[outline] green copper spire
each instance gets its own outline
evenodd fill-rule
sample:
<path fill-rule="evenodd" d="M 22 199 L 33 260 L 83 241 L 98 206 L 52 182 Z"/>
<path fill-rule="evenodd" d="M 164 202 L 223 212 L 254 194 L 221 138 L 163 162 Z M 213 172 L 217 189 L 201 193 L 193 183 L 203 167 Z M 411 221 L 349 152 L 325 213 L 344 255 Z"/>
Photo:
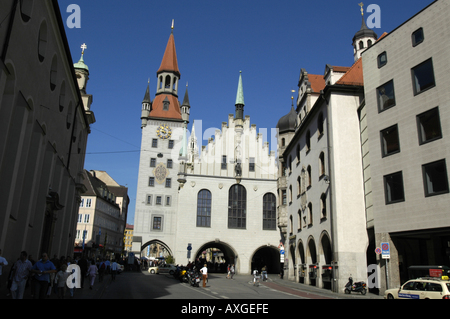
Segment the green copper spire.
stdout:
<path fill-rule="evenodd" d="M 240 71 L 239 81 L 235 105 L 245 105 L 244 100 L 243 86 L 242 81 L 242 71 Z"/>
<path fill-rule="evenodd" d="M 87 65 L 85 64 L 84 59 L 84 50 L 87 49 L 86 43 L 81 46 L 82 52 L 81 57 L 79 61 L 78 62 L 74 64 L 74 68 L 79 69 L 84 69 L 89 72 L 89 69 Z"/>

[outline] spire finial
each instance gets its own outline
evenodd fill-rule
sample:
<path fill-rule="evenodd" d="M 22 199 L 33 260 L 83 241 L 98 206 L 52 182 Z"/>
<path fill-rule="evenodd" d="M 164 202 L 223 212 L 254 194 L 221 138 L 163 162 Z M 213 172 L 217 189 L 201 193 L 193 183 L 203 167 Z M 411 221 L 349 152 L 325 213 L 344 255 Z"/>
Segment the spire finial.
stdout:
<path fill-rule="evenodd" d="M 171 28 L 173 31 L 174 27 L 174 19 L 172 19 L 172 24 Z"/>
<path fill-rule="evenodd" d="M 363 6 L 364 6 L 363 2 L 362 2 L 358 4 L 361 8 L 361 15 L 364 16 L 364 11 Z"/>
<path fill-rule="evenodd" d="M 84 50 L 87 49 L 87 46 L 84 42 L 81 46 L 82 52 L 82 56 L 84 54 Z"/>

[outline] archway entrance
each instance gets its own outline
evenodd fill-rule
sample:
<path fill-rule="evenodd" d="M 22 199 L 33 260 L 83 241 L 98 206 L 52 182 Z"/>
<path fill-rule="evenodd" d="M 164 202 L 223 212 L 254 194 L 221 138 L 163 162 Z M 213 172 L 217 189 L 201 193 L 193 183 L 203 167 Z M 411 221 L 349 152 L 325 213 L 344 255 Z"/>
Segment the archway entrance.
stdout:
<path fill-rule="evenodd" d="M 208 267 L 208 271 L 212 273 L 227 273 L 227 266 L 234 264 L 236 271 L 239 269 L 238 263 L 237 256 L 233 248 L 231 248 L 228 244 L 221 242 L 208 242 L 200 247 L 192 257 L 191 261 L 195 263 L 197 267 L 199 267 L 206 263 Z"/>
<path fill-rule="evenodd" d="M 146 243 L 142 244 L 141 249 L 141 256 L 149 258 L 153 258 L 158 259 L 165 258 L 169 256 L 173 256 L 172 252 L 169 246 L 167 245 L 163 242 L 159 240 L 154 239 L 154 240 L 147 241 Z"/>
<path fill-rule="evenodd" d="M 252 272 L 255 269 L 261 272 L 262 267 L 266 266 L 268 274 L 280 274 L 280 253 L 278 249 L 274 247 L 269 246 L 265 246 L 256 250 L 251 261 L 251 268 Z"/>

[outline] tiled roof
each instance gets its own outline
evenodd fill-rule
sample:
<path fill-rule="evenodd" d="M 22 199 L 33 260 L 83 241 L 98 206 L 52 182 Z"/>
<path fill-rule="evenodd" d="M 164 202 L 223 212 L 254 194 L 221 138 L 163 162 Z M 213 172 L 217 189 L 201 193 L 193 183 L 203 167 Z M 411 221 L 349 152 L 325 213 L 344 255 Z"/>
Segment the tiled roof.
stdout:
<path fill-rule="evenodd" d="M 323 75 L 308 74 L 308 79 L 311 85 L 311 88 L 313 92 L 318 93 L 325 88 L 325 81 Z"/>
<path fill-rule="evenodd" d="M 163 58 L 159 69 L 157 72 L 158 75 L 161 72 L 167 71 L 176 73 L 179 77 L 180 73 L 178 66 L 177 59 L 177 58 L 173 33 L 172 33 L 169 38 Z"/>
<path fill-rule="evenodd" d="M 345 85 L 351 85 L 362 86 L 364 85 L 363 74 L 362 64 L 362 60 L 360 57 L 348 70 L 336 83 L 336 84 Z"/>
<path fill-rule="evenodd" d="M 149 115 L 149 117 L 162 118 L 182 120 L 180 108 L 180 104 L 178 100 L 174 95 L 170 94 L 157 94 L 152 104 L 152 110 Z M 168 110 L 163 110 L 164 103 L 162 102 L 167 98 L 170 104 Z"/>

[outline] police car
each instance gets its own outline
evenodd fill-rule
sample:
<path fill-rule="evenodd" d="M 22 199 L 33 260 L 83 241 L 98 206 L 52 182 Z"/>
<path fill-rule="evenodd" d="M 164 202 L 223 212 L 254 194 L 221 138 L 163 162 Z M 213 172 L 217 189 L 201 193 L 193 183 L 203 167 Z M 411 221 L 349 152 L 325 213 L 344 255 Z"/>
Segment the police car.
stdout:
<path fill-rule="evenodd" d="M 450 282 L 446 276 L 442 278 L 431 277 L 419 278 L 407 281 L 406 283 L 399 288 L 391 289 L 386 290 L 384 294 L 384 299 L 450 299 Z"/>

